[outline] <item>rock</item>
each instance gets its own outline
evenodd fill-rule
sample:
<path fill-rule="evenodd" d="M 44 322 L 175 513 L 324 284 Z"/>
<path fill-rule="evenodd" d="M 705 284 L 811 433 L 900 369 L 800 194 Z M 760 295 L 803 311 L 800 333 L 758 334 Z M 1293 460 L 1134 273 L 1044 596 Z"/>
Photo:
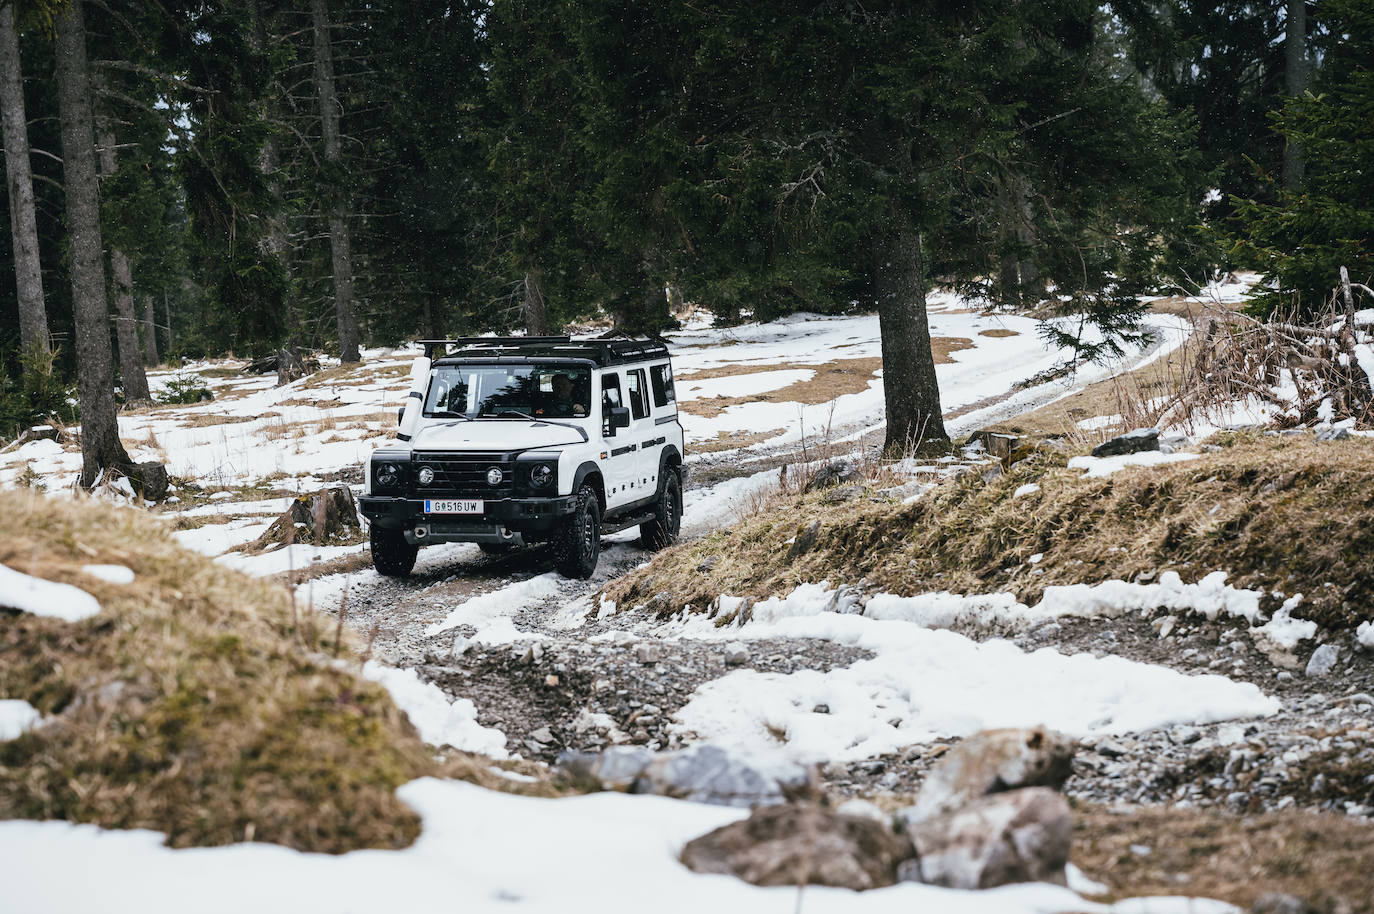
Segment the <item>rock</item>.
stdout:
<path fill-rule="evenodd" d="M 1339 658 L 1339 649 L 1336 645 L 1328 643 L 1319 646 L 1312 654 L 1305 669 L 1305 677 L 1310 678 L 1318 678 L 1323 677 L 1330 673 L 1335 666 Z"/>
<path fill-rule="evenodd" d="M 1342 427 L 1338 428 L 1332 428 L 1321 431 L 1316 436 L 1316 441 L 1332 441 L 1345 440 L 1352 437 L 1351 433 L 1348 428 Z"/>
<path fill-rule="evenodd" d="M 725 646 L 723 660 L 727 667 L 739 667 L 748 664 L 750 657 L 748 649 L 738 642 L 735 642 Z"/>
<path fill-rule="evenodd" d="M 790 563 L 814 547 L 817 543 L 820 526 L 820 520 L 815 520 L 803 531 L 795 537 L 785 557 L 785 562 Z"/>
<path fill-rule="evenodd" d="M 1073 743 L 1061 734 L 1042 727 L 985 730 L 965 739 L 941 757 L 925 778 L 914 805 L 900 814 L 910 823 L 955 810 L 982 796 L 1025 787 L 1040 786 L 1059 789 L 1072 773 Z"/>
<path fill-rule="evenodd" d="M 998 464 L 981 473 L 981 479 L 985 484 L 994 482 L 1002 477 L 1004 473 L 1002 466 Z"/>
<path fill-rule="evenodd" d="M 655 664 L 661 661 L 663 657 L 663 650 L 661 645 L 650 643 L 641 643 L 635 646 L 635 656 L 637 661 L 642 664 Z"/>
<path fill-rule="evenodd" d="M 912 845 L 896 836 L 888 827 L 865 816 L 851 816 L 806 803 L 757 808 L 748 819 L 728 825 L 689 842 L 682 851 L 681 862 L 694 872 L 732 875 L 758 886 L 819 885 L 864 890 L 896 884 L 898 864 L 912 857 Z"/>
<path fill-rule="evenodd" d="M 835 806 L 835 812 L 842 815 L 865 818 L 887 825 L 891 823 L 891 817 L 875 804 L 869 801 L 859 798 L 852 798 Z"/>
<path fill-rule="evenodd" d="M 546 726 L 533 731 L 529 734 L 529 738 L 540 743 L 545 744 L 554 742 L 554 736 L 549 728 Z"/>
<path fill-rule="evenodd" d="M 698 573 L 708 573 L 715 567 L 719 560 L 719 556 L 715 555 L 710 555 L 698 564 L 696 569 Z"/>
<path fill-rule="evenodd" d="M 846 485 L 835 489 L 825 494 L 822 499 L 823 503 L 827 505 L 835 505 L 853 500 L 857 498 L 861 495 L 863 490 L 861 486 L 855 485 Z"/>
<path fill-rule="evenodd" d="M 1160 431 L 1155 428 L 1139 428 L 1122 435 L 1108 440 L 1095 447 L 1091 452 L 1093 457 L 1105 457 L 1149 451 L 1158 449 Z"/>
<path fill-rule="evenodd" d="M 1255 914 L 1315 914 L 1314 909 L 1295 896 L 1279 893 L 1266 893 L 1258 898 L 1250 910 Z"/>
<path fill-rule="evenodd" d="M 822 488 L 832 487 L 850 482 L 858 477 L 858 470 L 850 460 L 835 460 L 828 463 L 815 474 L 805 485 L 804 491 L 808 493 Z"/>
<path fill-rule="evenodd" d="M 603 790 L 628 791 L 654 757 L 654 753 L 646 748 L 631 746 L 613 746 L 598 753 L 572 752 L 565 751 L 557 757 L 556 768 L 575 781 L 591 781 Z"/>
<path fill-rule="evenodd" d="M 779 762 L 765 766 L 752 759 L 745 759 L 717 746 L 699 745 L 677 752 L 657 755 L 637 779 L 632 792 L 667 796 L 716 805 L 740 806 L 771 805 L 784 802 L 786 792 L 801 790 L 809 784 L 808 771 L 797 763 Z"/>
<path fill-rule="evenodd" d="M 813 707 L 813 713 L 818 714 L 830 714 L 830 709 L 828 704 L 820 703 Z"/>
<path fill-rule="evenodd" d="M 958 810 L 929 818 L 910 826 L 910 835 L 919 863 L 920 881 L 961 890 L 983 889 L 1014 883 L 1037 881 L 1066 884 L 1065 866 L 1069 855 L 1072 824 L 1068 802 L 1055 791 L 1042 787 L 1032 787 L 981 797 Z"/>

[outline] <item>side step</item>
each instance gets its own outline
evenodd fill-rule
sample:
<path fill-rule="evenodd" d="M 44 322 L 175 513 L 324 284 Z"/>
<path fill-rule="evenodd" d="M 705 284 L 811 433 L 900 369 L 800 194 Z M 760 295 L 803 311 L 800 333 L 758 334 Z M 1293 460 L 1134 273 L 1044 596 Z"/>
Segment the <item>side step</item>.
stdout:
<path fill-rule="evenodd" d="M 634 526 L 650 522 L 656 517 L 655 513 L 651 513 L 624 518 L 618 518 L 601 523 L 599 527 L 599 535 L 604 536 L 620 532 Z"/>

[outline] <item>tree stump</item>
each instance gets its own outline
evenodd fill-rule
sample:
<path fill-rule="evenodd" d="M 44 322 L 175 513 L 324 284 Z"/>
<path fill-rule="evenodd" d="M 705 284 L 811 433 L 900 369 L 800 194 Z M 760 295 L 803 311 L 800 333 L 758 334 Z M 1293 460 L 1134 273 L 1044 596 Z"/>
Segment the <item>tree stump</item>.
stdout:
<path fill-rule="evenodd" d="M 360 540 L 361 532 L 354 496 L 348 486 L 337 486 L 297 497 L 283 514 L 256 540 L 246 546 L 244 552 L 259 553 L 274 548 L 299 542 L 307 542 L 316 546 L 351 544 Z"/>

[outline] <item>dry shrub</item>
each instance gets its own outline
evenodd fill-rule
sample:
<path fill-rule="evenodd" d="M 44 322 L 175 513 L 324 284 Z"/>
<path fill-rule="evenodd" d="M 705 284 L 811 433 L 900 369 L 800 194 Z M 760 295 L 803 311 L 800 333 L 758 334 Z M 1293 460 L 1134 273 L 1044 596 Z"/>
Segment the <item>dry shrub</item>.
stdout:
<path fill-rule="evenodd" d="M 506 790 L 516 785 L 487 771 L 488 760 L 463 756 L 438 763 L 384 689 L 355 675 L 360 661 L 347 632 L 336 622 L 294 605 L 287 589 L 225 569 L 176 545 L 156 520 L 134 510 L 113 508 L 89 499 L 2 492 L 0 502 L 11 532 L 0 544 L 0 564 L 82 588 L 97 597 L 104 611 L 78 624 L 0 609 L 0 696 L 28 701 L 52 722 L 0 745 L 0 818 L 62 819 L 114 828 L 149 828 L 167 833 L 170 846 L 218 845 L 252 838 L 323 853 L 407 846 L 419 832 L 419 818 L 395 797 L 394 788 L 418 776 L 450 775 Z M 86 563 L 127 564 L 138 576 L 130 585 L 110 584 L 81 573 Z"/>
<path fill-rule="evenodd" d="M 837 505 L 824 504 L 824 493 L 794 495 L 724 531 L 662 551 L 652 562 L 607 586 L 605 595 L 625 609 L 664 591 L 674 596 L 668 606 L 706 608 L 721 593 L 760 598 L 784 594 L 802 582 L 866 583 L 867 588 L 905 595 L 938 590 L 965 592 L 1011 591 L 1028 603 L 1038 599 L 1046 585 L 1133 578 L 1142 573 L 1175 569 L 1186 581 L 1226 569 L 1235 585 L 1307 594 L 1297 613 L 1331 628 L 1353 628 L 1374 598 L 1374 445 L 1365 439 L 1320 443 L 1307 439 L 1233 434 L 1219 440 L 1232 446 L 1195 460 L 1152 468 L 1127 469 L 1105 478 L 1089 479 L 1066 467 L 1066 456 L 1049 450 L 1035 451 L 990 484 L 973 472 L 909 505 L 860 497 Z M 788 562 L 788 543 L 816 522 L 815 545 Z M 1040 491 L 1013 499 L 1012 492 L 1029 481 L 1039 483 Z M 1044 558 L 1032 567 L 1028 559 L 1038 552 Z"/>

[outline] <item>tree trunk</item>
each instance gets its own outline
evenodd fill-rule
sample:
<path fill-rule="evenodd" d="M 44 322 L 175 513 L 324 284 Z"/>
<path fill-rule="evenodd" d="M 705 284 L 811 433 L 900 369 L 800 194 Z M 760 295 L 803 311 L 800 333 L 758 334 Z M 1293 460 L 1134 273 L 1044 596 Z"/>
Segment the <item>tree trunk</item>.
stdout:
<path fill-rule="evenodd" d="M 116 333 L 121 378 L 126 402 L 132 403 L 150 401 L 151 397 L 140 354 L 137 323 L 134 307 L 131 267 L 127 256 L 112 243 L 109 250 L 116 306 Z M 116 173 L 115 134 L 107 123 L 100 129 L 100 163 L 102 175 L 108 179 Z"/>
<path fill-rule="evenodd" d="M 949 441 L 943 422 L 927 316 L 922 239 L 905 214 L 898 214 L 894 218 L 879 266 L 881 272 L 878 285 L 882 292 L 879 302 L 879 321 L 887 427 L 885 451 L 900 452 Z"/>
<path fill-rule="evenodd" d="M 521 313 L 527 336 L 549 336 L 550 330 L 547 303 L 543 293 L 541 272 L 536 268 L 526 272 L 524 279 L 524 292 Z"/>
<path fill-rule="evenodd" d="M 265 252 L 279 264 L 285 284 L 282 302 L 284 309 L 283 320 L 286 332 L 283 348 L 289 355 L 289 360 L 294 363 L 300 363 L 301 329 L 294 295 L 290 257 L 290 248 L 283 217 L 285 205 L 280 168 L 280 151 L 276 132 L 268 132 L 260 152 L 259 168 L 267 182 L 268 193 L 272 203 L 271 211 L 265 215 L 267 230 L 264 243 Z M 260 2 L 253 0 L 250 4 L 253 27 L 252 36 L 255 51 L 266 54 L 268 47 L 268 38 Z M 264 123 L 272 121 L 268 98 L 260 102 L 260 115 Z"/>
<path fill-rule="evenodd" d="M 336 313 L 341 362 L 355 363 L 360 361 L 357 324 L 354 309 L 349 228 L 347 223 L 348 201 L 341 189 L 335 189 L 337 199 L 331 206 L 328 218 L 330 237 Z M 313 40 L 315 63 L 315 78 L 321 113 L 321 128 L 325 161 L 334 164 L 341 160 L 340 115 L 335 92 L 328 14 L 326 0 L 312 0 Z"/>
<path fill-rule="evenodd" d="M 110 468 L 127 473 L 133 465 L 119 438 L 113 390 L 113 374 L 101 236 L 90 84 L 81 1 L 75 0 L 64 5 L 56 18 L 56 71 L 61 128 L 69 255 L 73 289 L 73 306 L 83 458 L 81 485 L 89 489 Z"/>
<path fill-rule="evenodd" d="M 39 254 L 19 47 L 15 21 L 14 5 L 11 1 L 0 7 L 0 122 L 3 126 L 3 133 L 19 315 L 21 346 L 27 352 L 46 357 L 50 349 Z"/>
<path fill-rule="evenodd" d="M 143 299 L 144 306 L 143 311 L 143 349 L 145 365 L 152 367 L 160 365 L 158 353 L 157 329 L 152 295 L 145 295 Z"/>
<path fill-rule="evenodd" d="M 1290 97 L 1300 96 L 1307 90 L 1306 38 L 1306 17 L 1305 0 L 1288 0 L 1285 33 L 1285 94 Z M 1282 180 L 1285 189 L 1294 192 L 1301 190 L 1305 171 L 1305 157 L 1301 143 L 1294 139 L 1288 139 L 1284 150 Z"/>

